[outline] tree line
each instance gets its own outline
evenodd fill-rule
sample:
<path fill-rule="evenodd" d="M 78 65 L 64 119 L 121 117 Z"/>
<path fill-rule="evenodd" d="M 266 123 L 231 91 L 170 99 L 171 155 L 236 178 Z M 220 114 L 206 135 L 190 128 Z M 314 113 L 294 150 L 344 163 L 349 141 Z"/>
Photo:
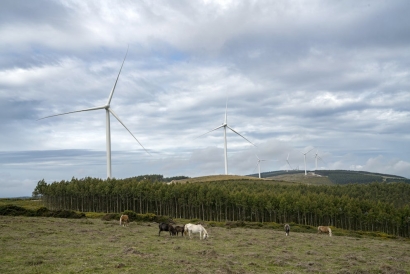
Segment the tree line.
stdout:
<path fill-rule="evenodd" d="M 150 213 L 167 216 L 172 218 L 199 219 L 206 221 L 239 221 L 287 223 L 291 222 L 312 226 L 327 225 L 350 230 L 377 231 L 410 238 L 410 183 L 382 183 L 337 185 L 335 186 L 291 184 L 256 180 L 234 180 L 194 183 L 165 183 L 161 181 L 152 181 L 146 176 L 142 179 L 133 178 L 123 179 L 109 179 L 105 180 L 89 177 L 81 179 L 73 178 L 69 181 L 54 182 L 49 184 L 43 180 L 39 181 L 32 195 L 41 197 L 48 208 L 92 212 L 116 213 L 131 210 L 140 214 Z"/>

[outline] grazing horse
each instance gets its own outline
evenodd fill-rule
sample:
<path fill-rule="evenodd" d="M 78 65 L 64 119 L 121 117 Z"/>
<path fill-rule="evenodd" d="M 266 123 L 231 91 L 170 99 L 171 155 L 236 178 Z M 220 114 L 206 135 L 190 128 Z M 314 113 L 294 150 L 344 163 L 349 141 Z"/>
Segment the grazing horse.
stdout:
<path fill-rule="evenodd" d="M 188 231 L 189 238 L 191 238 L 191 234 L 195 233 L 199 233 L 199 236 L 201 240 L 204 239 L 204 240 L 207 239 L 208 235 L 207 231 L 205 229 L 201 224 L 197 225 L 191 224 L 186 224 L 185 227 L 185 235 Z"/>
<path fill-rule="evenodd" d="M 124 226 L 128 226 L 129 224 L 129 219 L 128 215 L 121 215 L 119 223 L 120 223 L 120 227 L 121 225 Z"/>
<path fill-rule="evenodd" d="M 184 236 L 185 226 L 184 224 L 184 226 L 180 227 L 182 226 L 176 226 L 175 229 L 178 237 L 180 231 L 181 233 L 181 235 Z"/>
<path fill-rule="evenodd" d="M 171 235 L 176 235 L 176 231 L 174 227 L 170 224 L 164 223 L 160 223 L 159 226 L 159 235 L 160 237 L 160 232 L 163 231 L 169 231 L 170 235 L 173 236 Z"/>
<path fill-rule="evenodd" d="M 290 225 L 289 224 L 285 224 L 285 226 L 284 227 L 286 236 L 288 236 L 290 231 Z"/>
<path fill-rule="evenodd" d="M 328 233 L 331 238 L 332 235 L 332 231 L 330 227 L 328 226 L 318 226 L 318 233 Z"/>

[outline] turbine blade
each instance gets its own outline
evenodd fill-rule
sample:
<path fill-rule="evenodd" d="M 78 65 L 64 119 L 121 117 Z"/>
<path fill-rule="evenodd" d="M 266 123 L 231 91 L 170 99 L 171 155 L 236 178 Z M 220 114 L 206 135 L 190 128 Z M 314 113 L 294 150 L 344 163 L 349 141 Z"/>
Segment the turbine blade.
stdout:
<path fill-rule="evenodd" d="M 291 170 L 292 168 L 290 164 L 288 160 L 287 162 L 289 166 Z"/>
<path fill-rule="evenodd" d="M 259 162 L 257 162 L 256 166 L 254 168 L 253 172 L 256 170 L 259 164 Z"/>
<path fill-rule="evenodd" d="M 131 135 L 140 145 L 148 154 L 152 156 L 147 150 L 138 140 L 125 125 L 120 119 L 113 111 L 111 108 L 108 108 L 109 112 L 118 120 Z"/>
<path fill-rule="evenodd" d="M 47 116 L 42 118 L 36 120 L 40 120 L 52 117 L 64 115 L 73 113 L 89 111 L 101 109 L 104 109 L 108 106 L 99 106 L 101 107 L 96 107 L 80 110 L 68 112 L 54 115 Z"/>
<path fill-rule="evenodd" d="M 318 155 L 318 159 L 325 163 L 326 165 L 327 163 L 319 156 Z"/>
<path fill-rule="evenodd" d="M 301 153 L 305 155 L 307 154 L 315 148 L 313 148 L 311 149 L 305 153 Z"/>
<path fill-rule="evenodd" d="M 256 148 L 257 146 L 250 141 L 239 133 L 227 125 L 227 127 L 235 133 L 240 136 L 251 144 L 255 146 Z"/>
<path fill-rule="evenodd" d="M 118 80 L 124 64 L 126 58 L 128 53 L 129 47 L 129 45 L 128 45 L 126 54 L 124 58 L 120 69 L 114 85 L 108 99 L 107 105 L 110 105 L 111 100 L 113 96 L 113 94 L 115 90 Z"/>
<path fill-rule="evenodd" d="M 196 139 L 205 135 L 222 127 L 224 127 L 224 125 L 222 125 L 209 131 L 195 138 Z"/>

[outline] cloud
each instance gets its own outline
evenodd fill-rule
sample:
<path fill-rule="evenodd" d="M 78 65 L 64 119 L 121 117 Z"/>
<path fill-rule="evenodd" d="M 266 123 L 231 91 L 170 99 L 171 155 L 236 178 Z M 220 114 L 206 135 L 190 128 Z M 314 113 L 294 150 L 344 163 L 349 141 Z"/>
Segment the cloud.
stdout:
<path fill-rule="evenodd" d="M 5 1 L 0 12 L 1 58 L 0 66 L 0 173 L 5 175 L 0 184 L 0 193 L 19 196 L 18 187 L 10 187 L 24 185 L 24 195 L 30 195 L 36 182 L 44 178 L 47 182 L 89 176 L 102 178 L 106 177 L 106 126 L 104 110 L 76 113 L 39 120 L 46 116 L 105 105 L 116 79 L 128 46 L 129 50 L 111 102 L 111 107 L 132 133 L 151 154 L 147 154 L 120 123 L 111 115 L 111 136 L 113 176 L 123 178 L 146 174 L 182 175 L 195 176 L 224 173 L 224 154 L 223 133 L 222 129 L 200 136 L 224 123 L 226 111 L 229 125 L 257 146 L 253 146 L 232 132 L 227 132 L 229 173 L 242 175 L 254 173 L 257 157 L 269 160 L 261 164 L 261 172 L 287 168 L 287 156 L 292 167 L 304 168 L 303 152 L 315 148 L 305 156 L 307 169 L 316 169 L 315 152 L 325 161 L 318 163 L 319 169 L 354 169 L 388 173 L 409 177 L 409 156 L 404 148 L 408 146 L 410 133 L 409 52 L 409 22 L 407 1 L 332 2 L 324 1 L 246 1 L 141 1 L 137 3 L 126 1 L 83 1 L 69 0 L 61 2 L 42 1 L 36 4 L 42 9 L 33 9 L 33 3 L 25 1 Z"/>

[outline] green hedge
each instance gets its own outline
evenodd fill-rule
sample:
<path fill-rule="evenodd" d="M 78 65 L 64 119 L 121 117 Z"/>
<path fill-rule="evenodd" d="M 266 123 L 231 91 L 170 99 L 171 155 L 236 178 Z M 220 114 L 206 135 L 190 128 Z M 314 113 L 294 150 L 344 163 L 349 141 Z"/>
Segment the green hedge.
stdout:
<path fill-rule="evenodd" d="M 122 213 L 111 213 L 105 214 L 102 218 L 102 220 L 108 221 L 113 220 L 118 220 L 119 222 L 119 219 L 122 214 L 130 216 L 129 217 L 130 222 L 155 222 L 159 223 L 163 222 L 168 223 L 172 223 L 173 219 L 167 216 L 163 216 L 152 214 L 154 213 L 139 214 L 133 211 L 129 210 L 126 210 Z"/>
<path fill-rule="evenodd" d="M 85 217 L 85 214 L 81 212 L 79 213 L 74 211 L 66 210 L 50 210 L 45 207 L 42 207 L 36 210 L 27 209 L 25 208 L 14 205 L 8 204 L 10 205 L 6 205 L 0 206 L 0 215 L 9 216 L 16 216 L 39 217 L 45 217 L 68 218 L 74 218 L 76 219 Z"/>

